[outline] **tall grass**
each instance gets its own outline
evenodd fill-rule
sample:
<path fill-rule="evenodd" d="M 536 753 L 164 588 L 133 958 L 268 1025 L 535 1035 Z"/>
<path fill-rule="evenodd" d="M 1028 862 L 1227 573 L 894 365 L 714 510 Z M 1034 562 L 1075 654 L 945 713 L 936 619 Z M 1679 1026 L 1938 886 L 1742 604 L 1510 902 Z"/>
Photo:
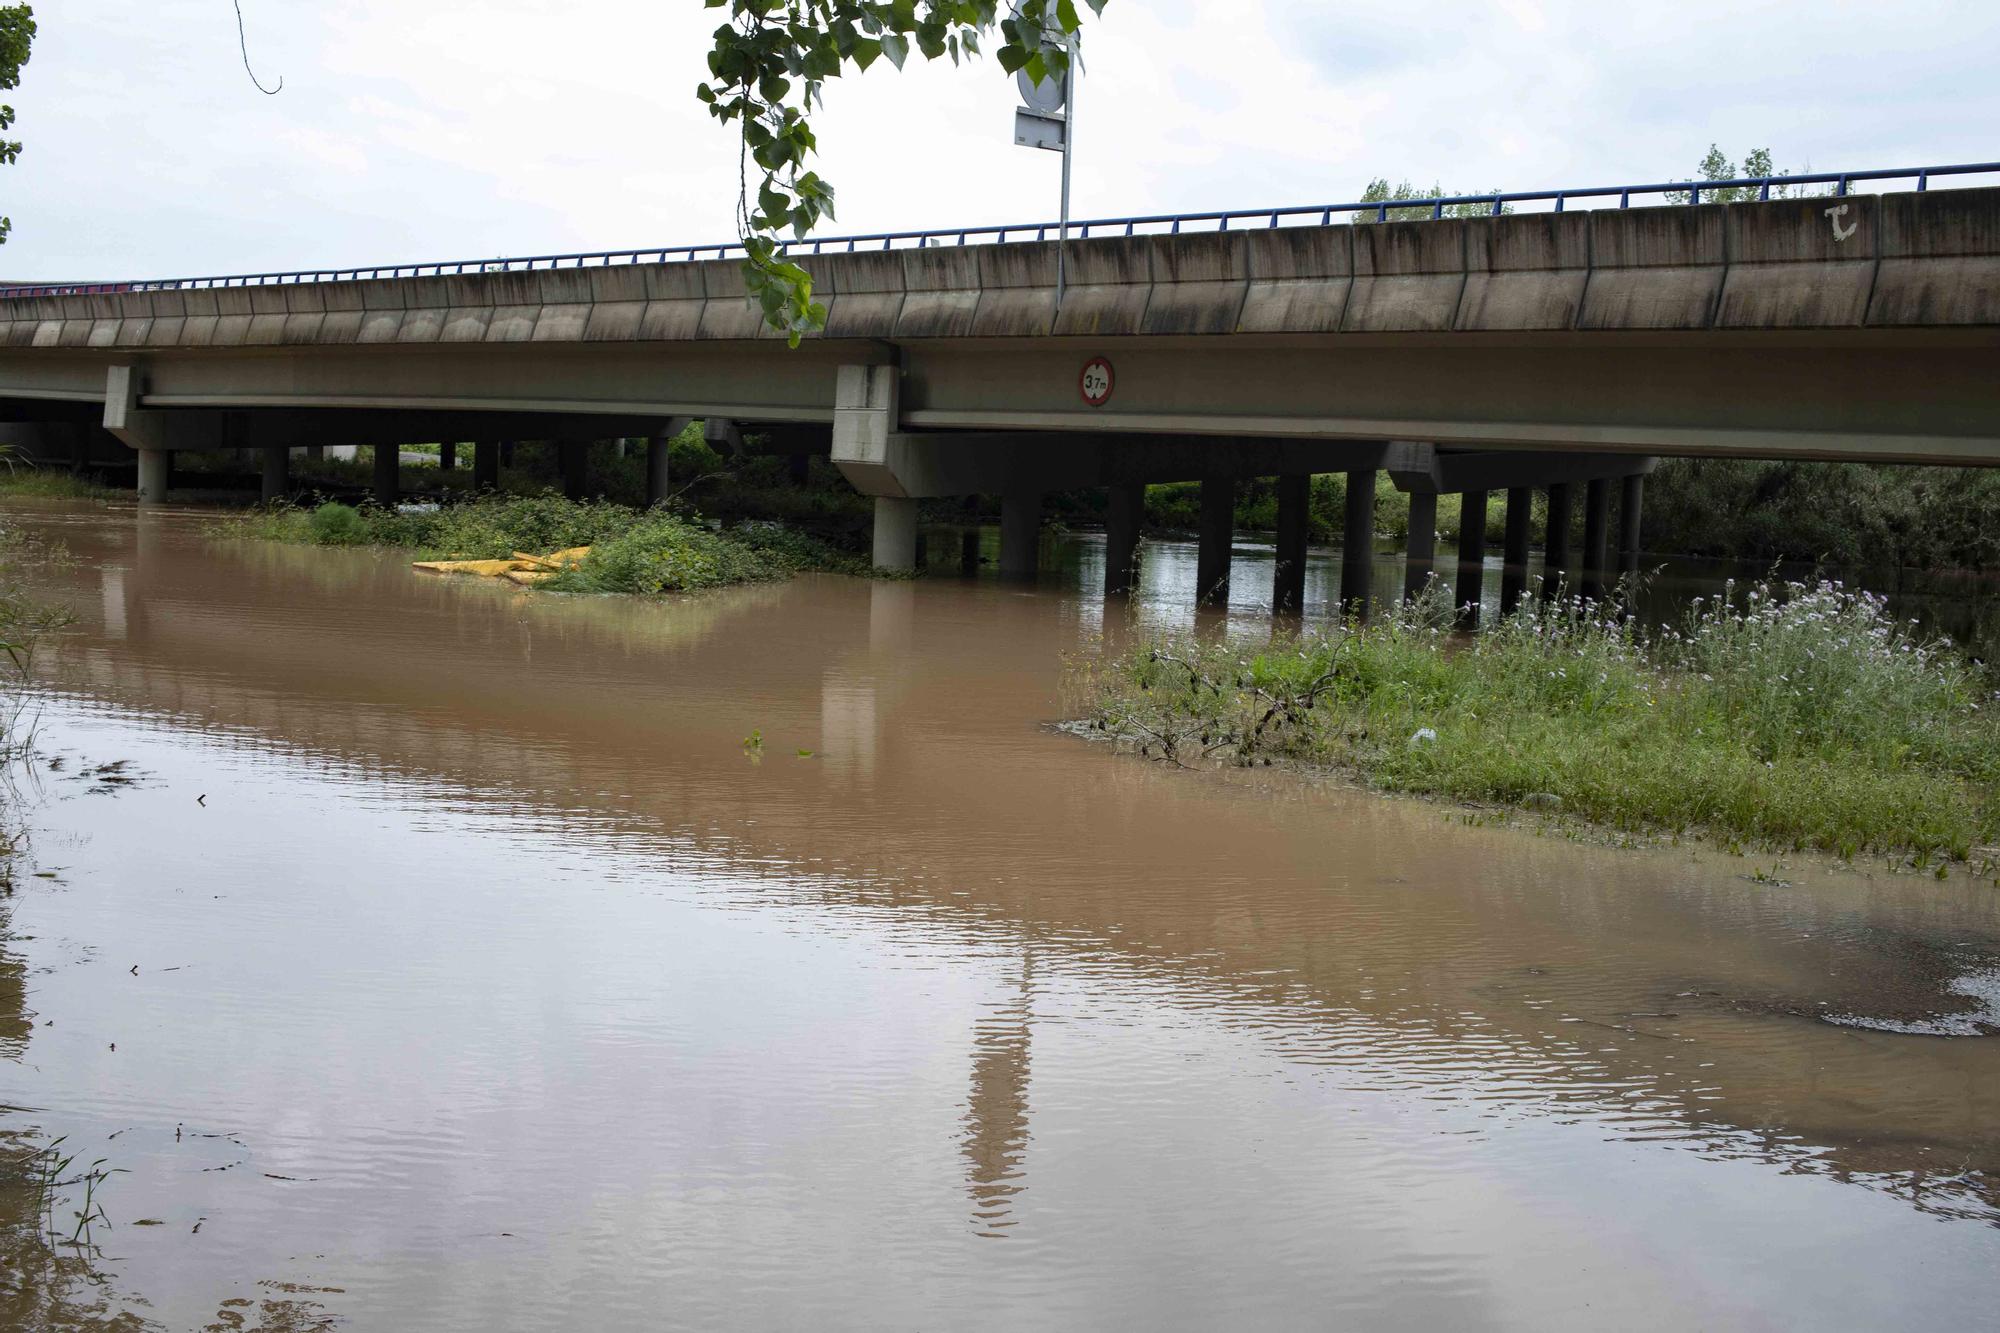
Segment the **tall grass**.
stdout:
<path fill-rule="evenodd" d="M 1968 857 L 2000 836 L 2000 698 L 1983 672 L 1944 641 L 1925 641 L 1887 615 L 1881 598 L 1824 581 L 1758 585 L 1692 606 L 1682 623 L 1656 632 L 1580 601 L 1543 604 L 1531 597 L 1489 632 L 1467 642 L 1449 631 L 1450 604 L 1440 588 L 1376 622 L 1279 640 L 1255 651 L 1183 638 L 1154 639 L 1118 656 L 1075 666 L 1071 686 L 1081 711 L 1097 729 L 1173 762 L 1289 763 L 1346 770 L 1384 789 L 1550 809 L 1631 833 L 1705 832 L 1727 842 L 1905 856 L 1920 864 Z"/>

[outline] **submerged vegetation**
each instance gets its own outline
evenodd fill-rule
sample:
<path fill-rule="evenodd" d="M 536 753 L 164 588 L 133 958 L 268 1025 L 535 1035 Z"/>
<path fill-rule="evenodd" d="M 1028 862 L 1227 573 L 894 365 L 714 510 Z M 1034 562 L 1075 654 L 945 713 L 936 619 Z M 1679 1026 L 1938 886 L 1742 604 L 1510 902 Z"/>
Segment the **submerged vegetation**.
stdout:
<path fill-rule="evenodd" d="M 1882 598 L 1824 581 L 1756 585 L 1694 604 L 1679 625 L 1657 630 L 1578 601 L 1544 604 L 1531 597 L 1492 630 L 1467 642 L 1451 634 L 1449 601 L 1439 589 L 1376 622 L 1280 639 L 1259 650 L 1182 638 L 1157 639 L 1075 671 L 1071 687 L 1091 728 L 1172 763 L 1284 764 L 1346 771 L 1382 789 L 1553 811 L 1633 835 L 1704 833 L 1726 843 L 1908 858 L 1919 866 L 1972 859 L 2000 837 L 2000 701 L 1989 678 L 1947 642 L 1924 640 L 1886 615 Z"/>
<path fill-rule="evenodd" d="M 494 495 L 443 506 L 401 510 L 327 502 L 311 509 L 281 508 L 223 521 L 221 531 L 265 539 L 328 546 L 381 546 L 407 549 L 423 557 L 459 560 L 503 559 L 516 553 L 590 547 L 588 557 L 539 586 L 558 590 L 654 594 L 777 579 L 805 570 L 867 574 L 868 563 L 807 534 L 770 525 L 745 523 L 726 529 L 704 523 L 698 515 L 666 509 L 644 510 L 605 501 L 572 501 L 553 494 L 526 497 Z"/>

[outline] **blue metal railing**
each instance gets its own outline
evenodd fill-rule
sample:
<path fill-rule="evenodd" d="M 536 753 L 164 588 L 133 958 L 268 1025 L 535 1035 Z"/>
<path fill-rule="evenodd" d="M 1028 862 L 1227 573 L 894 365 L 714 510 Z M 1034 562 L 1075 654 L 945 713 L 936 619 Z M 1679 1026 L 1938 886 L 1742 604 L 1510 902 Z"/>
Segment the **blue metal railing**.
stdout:
<path fill-rule="evenodd" d="M 1432 219 L 1442 218 L 1445 208 L 1485 207 L 1494 216 L 1516 203 L 1549 203 L 1560 213 L 1573 201 L 1617 198 L 1616 208 L 1630 208 L 1632 197 L 1686 195 L 1686 203 L 1699 204 L 1706 195 L 1755 189 L 1759 200 L 1767 200 L 1774 189 L 1831 185 L 1833 196 L 1846 196 L 1857 182 L 1914 179 L 1917 192 L 1928 191 L 1932 177 L 2000 174 L 2000 162 L 1705 181 L 1682 181 L 1548 191 L 1506 192 L 1184 214 L 1159 214 L 1071 221 L 1071 236 L 1140 235 L 1140 229 L 1164 228 L 1173 235 L 1190 230 L 1229 231 L 1232 224 L 1251 223 L 1275 229 L 1289 220 L 1329 226 L 1336 215 L 1373 214 L 1376 221 L 1387 221 L 1391 212 L 1428 209 Z M 320 282 L 524 271 L 718 259 L 743 252 L 740 241 L 691 246 L 645 247 L 589 252 L 121 282 L 0 285 L 0 298 L 279 285 Z M 793 242 L 784 249 L 792 256 L 967 244 L 974 242 L 1045 241 L 1060 230 L 1057 222 L 890 232 Z"/>

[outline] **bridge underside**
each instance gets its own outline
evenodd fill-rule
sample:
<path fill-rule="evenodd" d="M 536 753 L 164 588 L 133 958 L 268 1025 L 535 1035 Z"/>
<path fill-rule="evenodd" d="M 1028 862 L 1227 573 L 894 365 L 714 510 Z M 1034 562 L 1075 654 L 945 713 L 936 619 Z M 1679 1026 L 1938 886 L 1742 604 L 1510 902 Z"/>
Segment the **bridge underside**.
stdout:
<path fill-rule="evenodd" d="M 138 381 L 132 406 L 156 428 L 148 447 L 175 449 L 512 437 L 566 439 L 646 434 L 671 417 L 724 418 L 747 425 L 833 422 L 838 366 L 898 365 L 899 427 L 908 430 L 1201 438 L 1218 451 L 1244 440 L 1346 441 L 1421 440 L 1452 447 L 1985 465 L 2000 463 L 2000 332 L 1981 329 L 1785 333 L 1298 336 L 810 343 L 794 351 L 769 343 L 247 348 L 147 353 L 0 349 L 0 419 L 85 422 L 104 410 L 111 367 L 130 366 Z M 1076 388 L 1080 364 L 1095 355 L 1115 365 L 1115 393 L 1103 407 L 1086 406 Z"/>

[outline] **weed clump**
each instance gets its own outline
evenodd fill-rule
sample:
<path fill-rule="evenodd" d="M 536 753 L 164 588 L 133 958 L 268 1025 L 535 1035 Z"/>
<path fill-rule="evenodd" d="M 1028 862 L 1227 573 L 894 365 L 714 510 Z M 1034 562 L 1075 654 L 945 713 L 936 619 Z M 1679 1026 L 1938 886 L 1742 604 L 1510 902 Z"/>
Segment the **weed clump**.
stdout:
<path fill-rule="evenodd" d="M 1629 833 L 1706 832 L 1731 843 L 1905 856 L 1919 865 L 1966 858 L 2000 834 L 2000 700 L 1986 676 L 1946 641 L 1922 639 L 1887 615 L 1881 597 L 1818 581 L 1755 585 L 1694 606 L 1680 624 L 1652 632 L 1611 608 L 1527 598 L 1513 615 L 1469 642 L 1450 632 L 1450 601 L 1436 584 L 1423 598 L 1374 622 L 1277 640 L 1258 650 L 1172 638 L 1153 640 L 1112 659 L 1077 666 L 1070 685 L 1092 727 L 1169 762 L 1283 763 L 1348 771 L 1384 789 L 1558 811 Z"/>

